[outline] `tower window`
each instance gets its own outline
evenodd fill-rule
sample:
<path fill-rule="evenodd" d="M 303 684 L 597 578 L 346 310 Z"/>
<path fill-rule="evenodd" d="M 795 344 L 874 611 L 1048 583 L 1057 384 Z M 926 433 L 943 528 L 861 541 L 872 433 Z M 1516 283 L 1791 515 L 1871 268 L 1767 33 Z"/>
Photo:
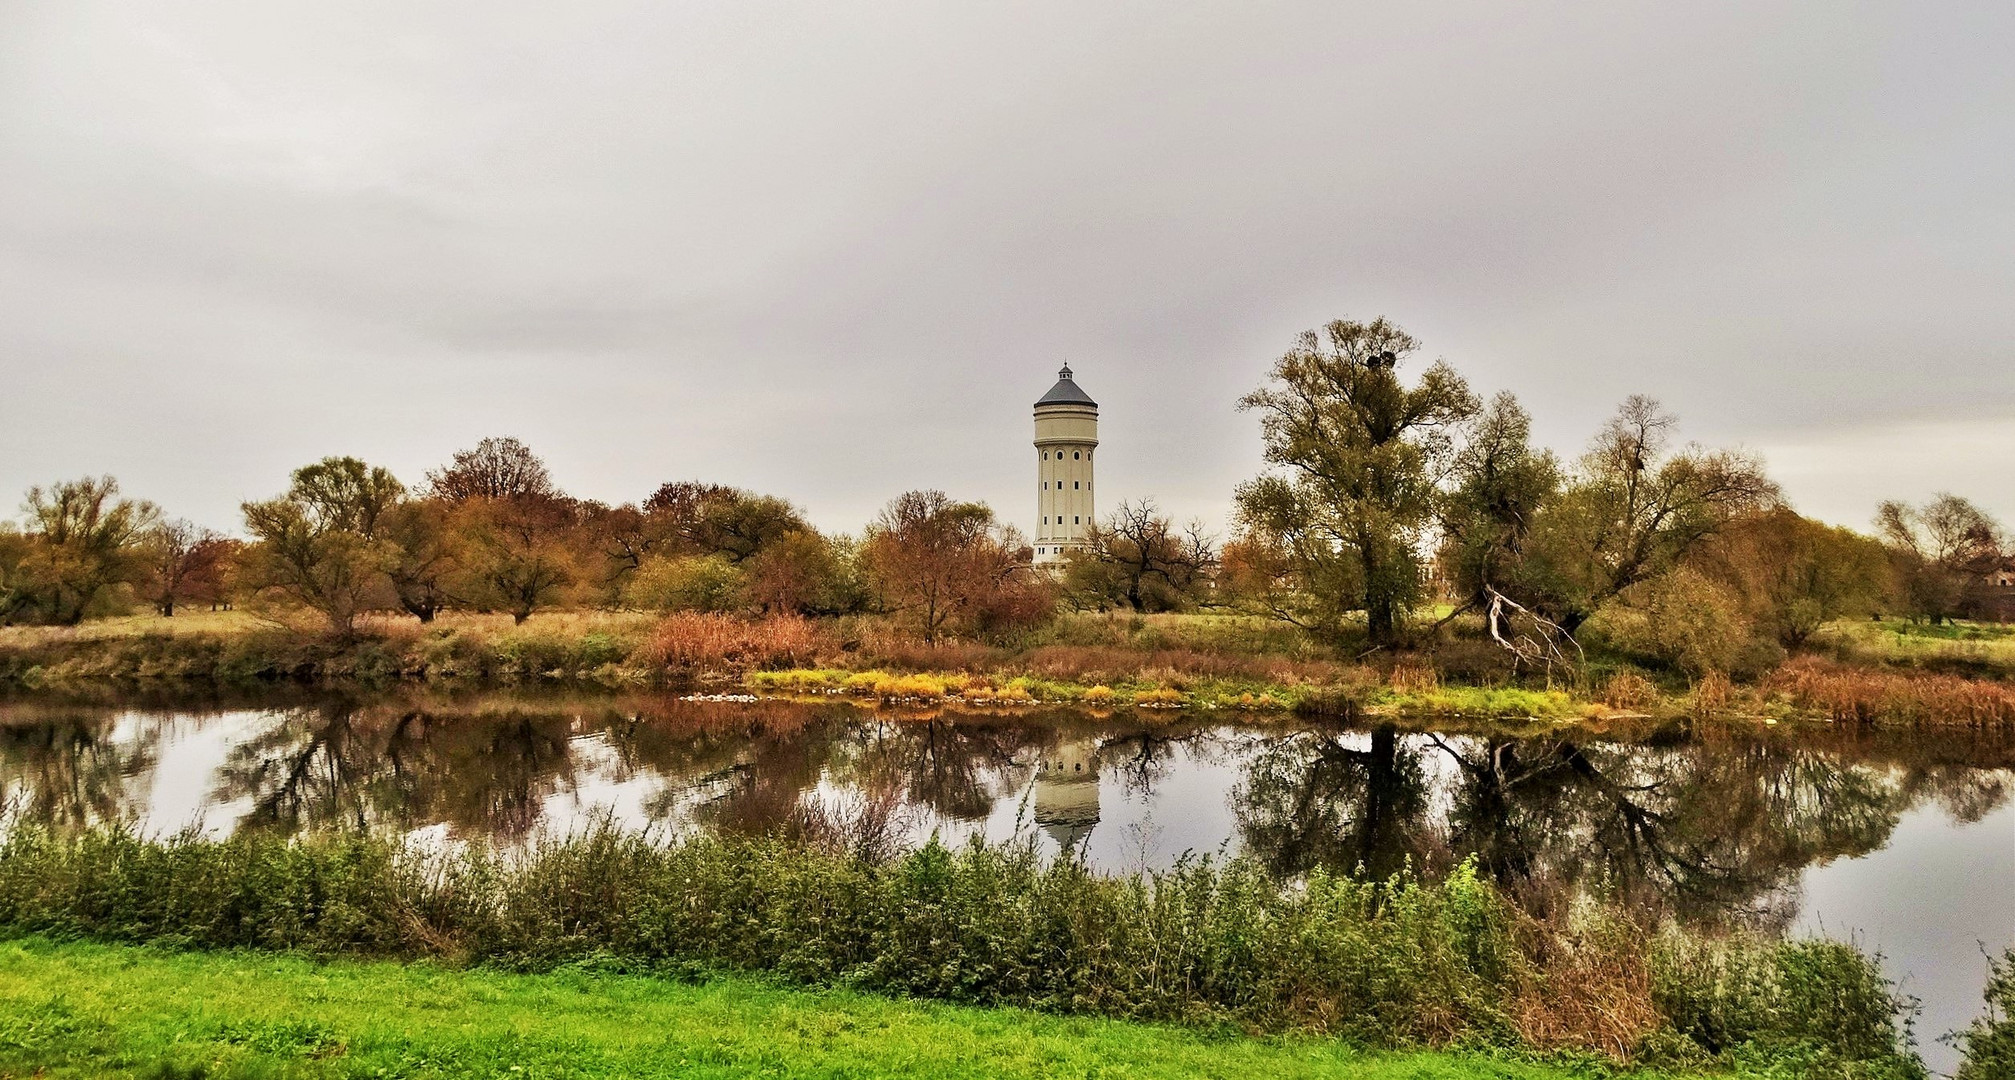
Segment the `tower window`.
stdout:
<path fill-rule="evenodd" d="M 1074 490 L 1079 488 L 1079 482 L 1074 480 L 1073 485 Z"/>
<path fill-rule="evenodd" d="M 1080 516 L 1074 516 L 1073 521 L 1074 524 L 1078 524 L 1082 522 Z"/>
<path fill-rule="evenodd" d="M 1079 452 L 1073 452 L 1073 459 L 1078 459 L 1082 457 L 1082 454 Z"/>

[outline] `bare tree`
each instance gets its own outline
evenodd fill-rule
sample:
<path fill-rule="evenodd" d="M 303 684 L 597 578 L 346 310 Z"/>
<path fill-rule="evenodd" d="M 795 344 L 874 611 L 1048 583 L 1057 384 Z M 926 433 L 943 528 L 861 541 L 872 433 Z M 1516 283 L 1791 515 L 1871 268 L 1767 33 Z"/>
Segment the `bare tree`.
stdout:
<path fill-rule="evenodd" d="M 559 494 L 543 462 L 523 443 L 514 437 L 494 437 L 481 440 L 475 449 L 455 452 L 450 464 L 426 475 L 429 494 L 455 504 L 473 498 L 500 500 L 553 497 Z"/>
<path fill-rule="evenodd" d="M 1215 542 L 1198 520 L 1178 532 L 1167 517 L 1160 514 L 1152 498 L 1121 503 L 1106 520 L 1087 529 L 1083 547 L 1073 552 L 1067 578 L 1072 590 L 1108 602 L 1124 602 L 1132 611 L 1171 610 L 1196 602 L 1216 563 Z"/>

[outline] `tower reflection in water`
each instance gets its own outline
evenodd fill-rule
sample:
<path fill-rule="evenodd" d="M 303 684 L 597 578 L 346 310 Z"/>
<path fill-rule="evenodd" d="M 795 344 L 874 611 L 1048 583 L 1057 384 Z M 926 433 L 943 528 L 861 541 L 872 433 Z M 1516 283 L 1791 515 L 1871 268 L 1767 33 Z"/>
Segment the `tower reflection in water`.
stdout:
<path fill-rule="evenodd" d="M 1062 742 L 1040 761 L 1034 782 L 1034 823 L 1065 852 L 1078 852 L 1100 819 L 1100 800 L 1097 739 L 1081 737 Z"/>

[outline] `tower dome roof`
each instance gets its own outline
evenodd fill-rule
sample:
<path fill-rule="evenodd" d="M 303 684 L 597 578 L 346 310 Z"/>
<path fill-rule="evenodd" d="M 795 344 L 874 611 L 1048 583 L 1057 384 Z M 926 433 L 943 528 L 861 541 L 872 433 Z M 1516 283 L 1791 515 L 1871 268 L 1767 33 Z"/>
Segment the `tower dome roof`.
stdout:
<path fill-rule="evenodd" d="M 1058 382 L 1035 403 L 1036 407 L 1048 405 L 1082 405 L 1096 408 L 1096 402 L 1087 395 L 1074 381 L 1071 369 L 1067 364 L 1060 370 Z"/>

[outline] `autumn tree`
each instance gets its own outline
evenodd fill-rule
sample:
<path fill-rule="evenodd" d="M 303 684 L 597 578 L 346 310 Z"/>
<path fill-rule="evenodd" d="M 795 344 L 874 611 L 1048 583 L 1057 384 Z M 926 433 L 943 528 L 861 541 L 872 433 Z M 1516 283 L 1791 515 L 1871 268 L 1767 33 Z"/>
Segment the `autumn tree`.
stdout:
<path fill-rule="evenodd" d="M 389 471 L 350 457 L 331 457 L 294 471 L 288 493 L 277 499 L 242 504 L 247 528 L 257 541 L 244 559 L 248 583 L 257 593 L 317 612 L 340 639 L 354 636 L 356 619 L 362 612 L 391 597 L 386 567 L 392 558 L 391 544 L 379 531 L 405 491 Z"/>
<path fill-rule="evenodd" d="M 456 511 L 457 529 L 465 539 L 460 575 L 461 587 L 478 607 L 508 612 L 519 625 L 539 608 L 555 603 L 578 578 L 579 564 L 574 545 L 578 505 L 565 497 L 537 496 L 505 499 L 476 498 L 465 501 Z"/>
<path fill-rule="evenodd" d="M 430 623 L 444 610 L 458 602 L 453 587 L 462 570 L 462 541 L 454 529 L 452 505 L 436 497 L 405 501 L 388 510 L 376 528 L 386 543 L 384 567 L 398 605 L 423 623 Z"/>
<path fill-rule="evenodd" d="M 956 502 L 940 491 L 912 491 L 892 500 L 870 528 L 862 549 L 862 560 L 883 605 L 912 619 L 926 641 L 934 644 L 949 632 L 1031 620 L 1047 614 L 1051 602 L 1031 572 L 1020 536 L 997 522 L 991 509 L 982 503 Z"/>
<path fill-rule="evenodd" d="M 221 557 L 226 549 L 218 543 L 221 538 L 215 532 L 184 519 L 178 518 L 159 522 L 151 529 L 145 540 L 143 552 L 143 571 L 137 584 L 138 593 L 163 617 L 173 617 L 177 604 L 193 597 L 208 576 L 215 573 L 214 561 Z"/>
<path fill-rule="evenodd" d="M 118 497 L 117 480 L 105 475 L 30 489 L 25 505 L 30 535 L 25 568 L 31 606 L 43 621 L 69 626 L 80 622 L 112 587 L 134 581 L 143 573 L 145 541 L 161 516 L 152 503 Z"/>
<path fill-rule="evenodd" d="M 559 494 L 545 465 L 525 444 L 513 437 L 493 437 L 481 440 L 476 448 L 456 452 L 448 465 L 426 474 L 427 493 L 452 504 L 472 499 L 505 500 L 545 498 Z"/>
<path fill-rule="evenodd" d="M 1419 345 L 1410 335 L 1382 318 L 1369 323 L 1335 320 L 1321 331 L 1306 331 L 1272 369 L 1272 383 L 1243 397 L 1240 408 L 1260 413 L 1268 472 L 1240 487 L 1236 497 L 1241 523 L 1285 556 L 1310 602 L 1298 622 L 1335 634 L 1349 611 L 1364 611 L 1369 639 L 1375 647 L 1398 643 L 1404 617 L 1421 599 L 1425 588 L 1422 549 L 1437 497 L 1436 481 L 1451 452 L 1450 430 L 1477 412 L 1477 402 L 1465 383 L 1446 363 L 1436 362 L 1411 387 L 1401 380 L 1397 368 Z"/>
<path fill-rule="evenodd" d="M 1998 522 L 1965 498 L 1943 492 L 1921 506 L 1913 507 L 1898 501 L 1887 501 L 1880 506 L 1875 522 L 1878 534 L 1894 556 L 1899 598 L 1910 616 L 1939 623 L 1961 615 L 1970 584 L 1998 567 L 2008 546 Z"/>
<path fill-rule="evenodd" d="M 1886 589 L 1890 563 L 1881 542 L 1858 533 L 1805 518 L 1786 506 L 1777 506 L 1740 518 L 1706 544 L 1692 561 L 1710 578 L 1725 583 L 1739 599 L 1753 625 L 1786 650 L 1800 647 L 1825 623 L 1845 617 L 1865 616 L 1880 609 Z"/>
<path fill-rule="evenodd" d="M 1778 504 L 1779 494 L 1757 458 L 1745 452 L 1670 446 L 1676 419 L 1651 399 L 1633 395 L 1618 410 L 1574 468 L 1559 496 L 1547 501 L 1525 542 L 1527 550 L 1514 578 L 1527 600 L 1571 633 L 1607 601 L 1678 566 L 1698 546 L 1745 516 Z"/>
<path fill-rule="evenodd" d="M 1149 498 L 1136 502 L 1123 502 L 1104 520 L 1087 529 L 1081 546 L 1071 551 L 1064 580 L 1070 592 L 1101 607 L 1123 603 L 1134 612 L 1175 610 L 1195 604 L 1209 585 L 1209 576 L 1217 561 L 1212 539 L 1198 521 L 1179 531 Z"/>
<path fill-rule="evenodd" d="M 792 533 L 810 531 L 811 527 L 788 501 L 721 485 L 687 481 L 663 484 L 644 504 L 643 510 L 671 539 L 677 554 L 721 555 L 738 565 L 756 556 L 762 549 Z"/>

